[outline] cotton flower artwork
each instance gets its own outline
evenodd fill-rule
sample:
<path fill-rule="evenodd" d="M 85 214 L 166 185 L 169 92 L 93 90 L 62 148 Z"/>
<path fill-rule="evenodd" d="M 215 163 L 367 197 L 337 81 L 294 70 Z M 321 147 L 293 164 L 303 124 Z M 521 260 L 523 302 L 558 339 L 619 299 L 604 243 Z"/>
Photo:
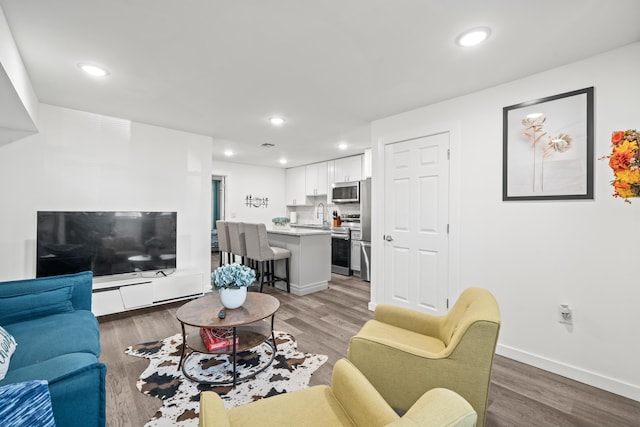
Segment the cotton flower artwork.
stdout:
<path fill-rule="evenodd" d="M 543 152 L 541 174 L 541 191 L 545 192 L 544 191 L 544 161 L 550 158 L 556 153 L 564 153 L 572 148 L 572 143 L 573 139 L 571 135 L 563 133 L 561 133 L 554 137 L 550 137 Z"/>
<path fill-rule="evenodd" d="M 570 134 L 561 133 L 556 136 L 550 136 L 543 130 L 543 126 L 546 121 L 545 115 L 541 113 L 533 113 L 528 115 L 521 121 L 525 129 L 523 134 L 532 147 L 532 192 L 540 191 L 544 193 L 544 169 L 545 161 L 549 159 L 556 153 L 563 153 L 572 148 L 572 143 L 573 139 Z M 538 146 L 541 146 L 539 150 Z"/>
<path fill-rule="evenodd" d="M 593 87 L 573 91 L 503 107 L 503 184 L 502 189 L 503 201 L 532 200 L 548 201 L 555 200 L 593 199 L 594 154 L 594 112 Z"/>
<path fill-rule="evenodd" d="M 640 197 L 640 156 L 638 144 L 639 140 L 639 133 L 635 129 L 623 131 L 616 131 L 612 133 L 611 141 L 612 145 L 612 153 L 604 158 L 609 158 L 609 164 L 614 174 L 614 179 L 612 183 L 614 190 L 613 196 L 623 198 L 626 203 L 632 203 L 627 199 L 635 197 Z"/>

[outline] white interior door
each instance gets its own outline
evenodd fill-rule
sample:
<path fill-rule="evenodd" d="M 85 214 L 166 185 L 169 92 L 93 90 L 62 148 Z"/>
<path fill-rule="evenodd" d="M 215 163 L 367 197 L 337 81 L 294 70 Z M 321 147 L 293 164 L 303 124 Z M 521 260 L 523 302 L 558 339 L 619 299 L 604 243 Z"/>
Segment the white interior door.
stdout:
<path fill-rule="evenodd" d="M 385 197 L 384 220 L 384 261 L 384 302 L 438 315 L 447 312 L 449 247 L 448 230 L 449 202 L 449 132 L 389 144 L 385 145 L 384 175 Z"/>

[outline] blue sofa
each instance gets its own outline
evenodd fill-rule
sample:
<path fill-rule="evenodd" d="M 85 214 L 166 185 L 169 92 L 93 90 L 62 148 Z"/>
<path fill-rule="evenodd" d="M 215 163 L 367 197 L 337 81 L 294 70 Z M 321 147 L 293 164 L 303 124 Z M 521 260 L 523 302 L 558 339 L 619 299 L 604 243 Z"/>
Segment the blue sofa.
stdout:
<path fill-rule="evenodd" d="M 0 386 L 34 380 L 47 380 L 55 419 L 57 427 L 78 426 L 105 426 L 105 407 L 106 395 L 105 388 L 106 366 L 97 360 L 100 354 L 100 343 L 98 323 L 91 310 L 92 292 L 92 272 L 85 272 L 76 274 L 5 282 L 0 282 L 0 325 L 15 338 L 17 346 L 9 364 L 9 369 Z"/>

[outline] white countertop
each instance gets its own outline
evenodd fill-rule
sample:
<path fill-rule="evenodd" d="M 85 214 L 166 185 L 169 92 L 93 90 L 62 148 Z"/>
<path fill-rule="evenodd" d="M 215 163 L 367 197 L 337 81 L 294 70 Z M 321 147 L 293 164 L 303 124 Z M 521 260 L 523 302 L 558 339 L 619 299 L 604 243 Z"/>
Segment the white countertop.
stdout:
<path fill-rule="evenodd" d="M 330 229 L 313 228 L 290 226 L 276 226 L 272 225 L 267 225 L 267 231 L 270 233 L 283 234 L 287 235 L 300 236 L 320 235 L 324 234 L 328 235 L 332 233 Z"/>

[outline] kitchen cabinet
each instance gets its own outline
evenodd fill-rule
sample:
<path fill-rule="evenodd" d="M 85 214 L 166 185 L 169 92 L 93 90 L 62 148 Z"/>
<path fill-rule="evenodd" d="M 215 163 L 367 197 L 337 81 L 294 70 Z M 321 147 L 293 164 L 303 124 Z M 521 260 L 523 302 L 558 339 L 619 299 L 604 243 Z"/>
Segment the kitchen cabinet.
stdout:
<path fill-rule="evenodd" d="M 331 278 L 331 230 L 315 229 L 309 229 L 294 227 L 287 228 L 281 227 L 276 227 L 269 225 L 267 229 L 268 239 L 271 246 L 287 249 L 291 252 L 289 277 L 291 294 L 301 296 L 327 289 L 328 283 Z M 278 277 L 285 277 L 285 262 L 276 262 L 275 272 Z M 281 286 L 280 282 L 275 286 Z"/>
<path fill-rule="evenodd" d="M 363 179 L 362 170 L 362 155 L 348 157 L 334 160 L 334 183 L 358 181 Z"/>
<path fill-rule="evenodd" d="M 286 169 L 285 195 L 286 199 L 287 206 L 306 205 L 306 171 L 304 166 L 300 167 Z"/>
<path fill-rule="evenodd" d="M 363 168 L 362 179 L 372 178 L 372 149 L 365 149 L 363 156 Z"/>
<path fill-rule="evenodd" d="M 328 181 L 327 177 L 328 173 L 328 165 L 326 161 L 305 166 L 306 187 L 306 196 L 312 196 L 327 195 Z"/>

